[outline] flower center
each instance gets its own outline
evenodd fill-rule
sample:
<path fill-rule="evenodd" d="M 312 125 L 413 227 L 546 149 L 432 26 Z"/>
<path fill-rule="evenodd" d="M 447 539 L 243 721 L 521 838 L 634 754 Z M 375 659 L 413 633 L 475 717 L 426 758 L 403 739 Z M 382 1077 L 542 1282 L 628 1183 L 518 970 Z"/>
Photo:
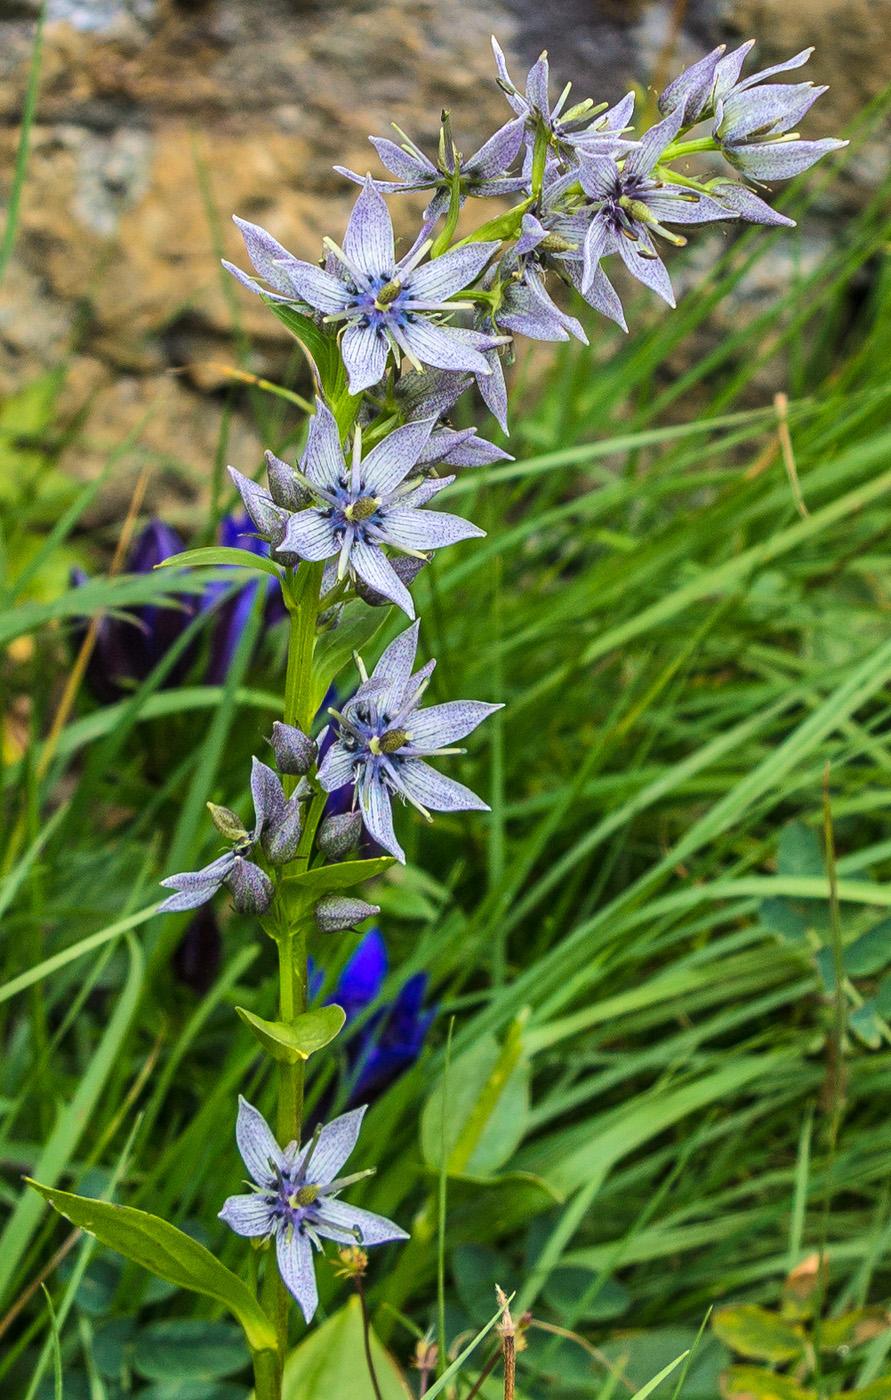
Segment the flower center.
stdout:
<path fill-rule="evenodd" d="M 379 310 L 383 311 L 393 303 L 398 297 L 402 289 L 402 285 L 400 281 L 394 278 L 383 286 L 376 294 L 374 305 Z"/>
<path fill-rule="evenodd" d="M 361 496 L 344 509 L 344 516 L 353 523 L 366 520 L 375 514 L 381 504 L 381 497 Z"/>
<path fill-rule="evenodd" d="M 289 1203 L 294 1207 L 305 1207 L 313 1204 L 316 1200 L 319 1193 L 319 1189 L 317 1185 L 304 1185 L 291 1197 Z"/>
<path fill-rule="evenodd" d="M 374 754 L 390 754 L 395 752 L 405 744 L 409 737 L 408 732 L 400 728 L 386 731 L 382 736 L 373 736 L 369 743 L 369 749 Z"/>

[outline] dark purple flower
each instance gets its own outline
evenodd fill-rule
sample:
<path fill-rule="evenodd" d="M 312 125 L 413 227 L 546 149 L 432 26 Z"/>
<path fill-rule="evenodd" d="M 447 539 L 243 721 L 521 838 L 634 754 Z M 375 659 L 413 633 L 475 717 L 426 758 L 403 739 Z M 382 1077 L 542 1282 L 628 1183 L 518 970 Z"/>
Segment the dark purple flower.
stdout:
<path fill-rule="evenodd" d="M 211 634 L 210 656 L 204 680 L 208 684 L 222 684 L 248 620 L 258 587 L 267 588 L 266 625 L 271 625 L 285 615 L 279 586 L 273 579 L 249 581 L 236 594 L 226 597 L 230 584 L 221 581 L 208 584 L 202 595 L 173 602 L 143 604 L 131 609 L 127 616 L 104 616 L 99 623 L 96 642 L 87 670 L 87 680 L 94 695 L 101 703 L 113 703 L 128 695 L 147 679 L 187 628 L 197 613 L 216 608 L 218 615 Z M 176 530 L 159 519 L 149 520 L 126 556 L 125 571 L 132 574 L 150 574 L 157 565 L 183 551 L 186 546 Z M 247 516 L 226 516 L 220 524 L 219 543 L 267 554 L 268 546 L 248 533 L 252 528 Z M 188 673 L 198 656 L 198 641 L 189 645 L 165 679 L 164 688 L 176 687 Z M 86 582 L 88 575 L 76 569 L 71 576 L 75 587 Z"/>
<path fill-rule="evenodd" d="M 367 1102 L 381 1093 L 418 1059 L 436 1012 L 435 1008 L 423 1009 L 429 979 L 427 973 L 417 973 L 405 982 L 393 1002 L 386 1003 L 373 1013 L 348 1043 L 348 1106 L 359 1101 Z M 374 926 L 363 938 L 344 968 L 329 1001 L 341 1006 L 346 1014 L 348 1028 L 378 999 L 389 969 L 387 950 L 380 929 Z"/>

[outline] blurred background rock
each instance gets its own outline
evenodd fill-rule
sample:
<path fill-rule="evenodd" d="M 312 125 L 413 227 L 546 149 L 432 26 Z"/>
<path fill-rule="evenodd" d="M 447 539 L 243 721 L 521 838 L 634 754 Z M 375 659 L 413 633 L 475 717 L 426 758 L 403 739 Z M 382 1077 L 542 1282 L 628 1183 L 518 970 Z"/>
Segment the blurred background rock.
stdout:
<path fill-rule="evenodd" d="M 442 106 L 450 107 L 463 149 L 472 151 L 505 117 L 507 108 L 495 82 L 488 35 L 498 33 L 518 78 L 546 46 L 557 81 L 572 79 L 581 94 L 615 101 L 632 83 L 661 86 L 670 74 L 718 42 L 756 38 L 758 67 L 815 44 L 807 76 L 832 87 L 807 119 L 812 135 L 836 134 L 880 90 L 891 66 L 891 0 L 572 0 L 390 0 L 377 4 L 266 0 L 50 0 L 39 105 L 16 253 L 0 292 L 0 397 L 15 394 L 48 367 L 67 362 L 61 414 L 85 425 L 61 465 L 80 479 L 98 472 L 112 450 L 138 428 L 141 451 L 157 465 L 146 502 L 152 508 L 199 493 L 219 444 L 220 400 L 230 382 L 218 365 L 239 365 L 234 324 L 250 339 L 250 369 L 277 380 L 286 376 L 293 345 L 265 308 L 219 273 L 219 253 L 245 261 L 230 213 L 260 222 L 299 256 L 316 257 L 323 233 L 342 229 L 356 191 L 331 169 L 335 161 L 360 170 L 378 167 L 366 137 L 387 134 L 391 120 L 432 148 Z M 0 104 L 4 186 L 8 190 L 34 32 L 34 0 L 0 0 Z M 877 140 L 831 191 L 794 252 L 787 244 L 775 265 L 777 287 L 789 277 L 789 258 L 819 257 L 845 217 L 878 181 L 887 157 Z M 235 413 L 229 434 L 228 457 L 250 472 L 261 447 L 248 417 Z M 704 275 L 721 232 L 699 239 L 679 281 Z M 743 294 L 761 305 L 775 293 L 768 259 Z M 113 489 L 103 493 L 103 517 L 120 517 Z"/>

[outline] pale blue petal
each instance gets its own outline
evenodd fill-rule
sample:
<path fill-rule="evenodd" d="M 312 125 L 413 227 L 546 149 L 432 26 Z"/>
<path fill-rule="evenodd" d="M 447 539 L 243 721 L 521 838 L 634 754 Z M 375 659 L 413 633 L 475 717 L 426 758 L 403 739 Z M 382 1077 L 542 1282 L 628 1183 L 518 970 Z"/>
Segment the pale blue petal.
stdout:
<path fill-rule="evenodd" d="M 669 114 L 643 134 L 637 147 L 627 155 L 623 169 L 623 178 L 631 174 L 644 175 L 649 174 L 665 150 L 677 136 L 683 124 L 684 118 L 683 110 L 679 108 Z"/>
<path fill-rule="evenodd" d="M 343 249 L 349 259 L 362 272 L 368 276 L 391 275 L 395 265 L 394 240 L 392 222 L 384 199 L 374 186 L 370 174 L 352 212 L 344 238 Z"/>
<path fill-rule="evenodd" d="M 478 374 L 485 375 L 490 371 L 481 352 L 456 335 L 451 334 L 447 328 L 435 326 L 422 318 L 418 317 L 401 328 L 404 338 L 419 361 L 437 368 L 449 370 L 465 370 Z"/>
<path fill-rule="evenodd" d="M 641 256 L 641 247 L 649 254 L 656 254 L 650 237 L 641 229 L 638 239 L 635 243 L 622 235 L 616 239 L 617 248 L 626 266 L 633 276 L 656 292 L 673 308 L 676 304 L 668 273 L 659 256 Z"/>
<path fill-rule="evenodd" d="M 260 275 L 275 291 L 294 297 L 294 287 L 289 274 L 292 267 L 299 270 L 304 265 L 289 252 L 263 228 L 235 216 L 234 221 L 242 235 L 250 261 Z"/>
<path fill-rule="evenodd" d="M 276 1241 L 276 1250 L 278 1269 L 285 1285 L 300 1307 L 307 1325 L 311 1322 L 318 1304 L 318 1293 L 314 1270 L 313 1252 L 309 1237 L 301 1230 L 296 1230 L 289 1241 L 285 1230 L 278 1234 Z"/>
<path fill-rule="evenodd" d="M 249 1173 L 258 1186 L 269 1187 L 274 1184 L 275 1178 L 270 1162 L 280 1170 L 284 1164 L 284 1154 L 275 1139 L 263 1115 L 240 1095 L 236 1129 L 236 1140 L 240 1154 Z"/>
<path fill-rule="evenodd" d="M 301 468 L 309 480 L 319 487 L 329 490 L 337 485 L 346 474 L 346 468 L 339 429 L 332 413 L 322 401 L 317 399 L 316 412 L 310 423 L 306 447 L 301 463 Z"/>
<path fill-rule="evenodd" d="M 357 539 L 350 552 L 350 564 L 360 579 L 376 592 L 383 594 L 403 610 L 409 618 L 415 618 L 415 609 L 409 592 L 391 566 L 382 550 L 377 546 Z"/>
<path fill-rule="evenodd" d="M 319 1212 L 321 1220 L 317 1228 L 320 1235 L 336 1240 L 342 1240 L 344 1233 L 353 1235 L 355 1242 L 362 1248 L 410 1238 L 406 1232 L 386 1218 L 337 1199 L 326 1198 L 320 1203 Z M 354 1233 L 358 1229 L 360 1238 L 356 1239 Z"/>
<path fill-rule="evenodd" d="M 389 350 L 389 343 L 383 329 L 376 330 L 371 326 L 349 325 L 345 330 L 341 343 L 342 357 L 349 376 L 350 393 L 357 394 L 376 385 L 384 376 Z"/>
<path fill-rule="evenodd" d="M 343 311 L 350 305 L 353 295 L 341 280 L 330 273 L 312 264 L 294 260 L 293 265 L 289 265 L 288 277 L 295 294 L 324 314 L 334 314 Z"/>
<path fill-rule="evenodd" d="M 731 181 L 717 181 L 711 183 L 709 187 L 713 197 L 726 204 L 737 213 L 741 219 L 758 224 L 778 226 L 796 227 L 795 221 L 775 210 L 753 191 L 741 184 Z"/>
<path fill-rule="evenodd" d="M 444 547 L 464 539 L 484 537 L 486 533 L 475 525 L 460 517 L 441 512 L 420 511 L 409 507 L 397 507 L 387 512 L 384 520 L 383 529 L 388 542 L 405 549 L 423 551 Z"/>
<path fill-rule="evenodd" d="M 445 702 L 414 712 L 407 724 L 410 733 L 408 743 L 413 747 L 431 749 L 449 745 L 467 736 L 490 715 L 504 706 L 474 701 Z"/>
<path fill-rule="evenodd" d="M 438 181 L 440 177 L 438 170 L 422 153 L 409 153 L 390 139 L 369 137 L 371 142 L 384 166 L 401 181 L 422 188 L 431 181 Z"/>
<path fill-rule="evenodd" d="M 324 1186 L 334 1181 L 356 1146 L 362 1121 L 367 1106 L 362 1106 L 340 1116 L 323 1127 L 307 1167 L 306 1180 L 311 1184 Z M 298 1159 L 298 1169 L 302 1164 L 308 1150 L 308 1145 Z"/>
<path fill-rule="evenodd" d="M 333 556 L 340 547 L 329 519 L 314 508 L 309 508 L 290 516 L 284 537 L 277 549 L 284 553 L 295 553 L 305 560 L 319 562 Z"/>
<path fill-rule="evenodd" d="M 420 460 L 436 421 L 434 416 L 423 420 L 409 423 L 395 429 L 371 450 L 362 463 L 362 475 L 366 491 L 375 496 L 386 496 L 398 486 Z"/>
<path fill-rule="evenodd" d="M 419 622 L 415 623 L 398 635 L 385 650 L 374 669 L 373 679 L 385 680 L 386 690 L 381 697 L 381 708 L 392 710 L 399 707 L 411 676 L 417 651 Z"/>
<path fill-rule="evenodd" d="M 724 152 L 727 159 L 745 174 L 757 180 L 787 179 L 805 171 L 825 155 L 845 147 L 849 142 L 830 138 L 813 141 L 784 141 L 725 147 Z"/>
<path fill-rule="evenodd" d="M 238 1235 L 247 1238 L 257 1238 L 268 1234 L 274 1229 L 275 1219 L 264 1196 L 259 1194 L 233 1196 L 228 1198 L 218 1216 L 222 1220 Z"/>
<path fill-rule="evenodd" d="M 434 811 L 490 810 L 487 804 L 465 786 L 439 773 L 421 759 L 411 758 L 400 762 L 398 769 L 399 780 L 407 793 L 424 807 Z"/>
<path fill-rule="evenodd" d="M 353 782 L 356 755 L 339 743 L 335 743 L 327 752 L 318 769 L 318 780 L 323 789 L 328 792 L 333 792 Z"/>
<path fill-rule="evenodd" d="M 501 175 L 514 163 L 522 146 L 525 126 L 525 117 L 520 117 L 508 123 L 487 140 L 483 146 L 463 164 L 463 172 L 487 181 Z"/>
<path fill-rule="evenodd" d="M 450 251 L 418 268 L 410 275 L 405 284 L 408 295 L 413 299 L 434 302 L 441 302 L 470 285 L 477 277 L 500 246 L 499 242 L 480 242 Z"/>
<path fill-rule="evenodd" d="M 404 865 L 406 860 L 405 853 L 395 836 L 390 799 L 382 781 L 369 777 L 359 790 L 360 809 L 365 827 L 374 840 Z"/>

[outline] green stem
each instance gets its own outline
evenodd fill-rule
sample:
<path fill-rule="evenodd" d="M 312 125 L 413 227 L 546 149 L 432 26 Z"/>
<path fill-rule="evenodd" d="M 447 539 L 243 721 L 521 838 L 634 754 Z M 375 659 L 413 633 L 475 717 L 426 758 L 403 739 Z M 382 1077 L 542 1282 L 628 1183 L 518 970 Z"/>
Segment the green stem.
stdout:
<path fill-rule="evenodd" d="M 253 1353 L 252 1358 L 254 1372 L 256 1400 L 280 1400 L 282 1379 L 281 1357 L 275 1352 L 266 1350 Z"/>
<path fill-rule="evenodd" d="M 720 144 L 712 137 L 704 137 L 682 142 L 676 142 L 672 144 L 665 150 L 660 158 L 660 164 L 689 155 L 709 151 L 720 150 Z"/>
<path fill-rule="evenodd" d="M 307 563 L 300 565 L 285 582 L 283 592 L 290 616 L 289 646 L 285 687 L 284 722 L 309 732 L 314 716 L 312 669 L 323 565 Z M 279 1354 L 261 1353 L 254 1358 L 257 1400 L 281 1400 L 281 1370 L 287 1351 L 288 1317 L 288 1296 L 270 1247 L 266 1252 L 261 1304 L 276 1327 Z M 307 993 L 306 924 L 300 920 L 292 924 L 285 905 L 276 935 L 279 958 L 279 1019 L 287 1025 L 306 1009 Z M 295 1064 L 279 1064 L 278 1084 L 277 1135 L 283 1145 L 301 1138 L 305 1062 L 301 1059 Z M 298 779 L 286 775 L 283 786 L 290 796 Z M 309 843 L 315 828 L 308 822 Z"/>

